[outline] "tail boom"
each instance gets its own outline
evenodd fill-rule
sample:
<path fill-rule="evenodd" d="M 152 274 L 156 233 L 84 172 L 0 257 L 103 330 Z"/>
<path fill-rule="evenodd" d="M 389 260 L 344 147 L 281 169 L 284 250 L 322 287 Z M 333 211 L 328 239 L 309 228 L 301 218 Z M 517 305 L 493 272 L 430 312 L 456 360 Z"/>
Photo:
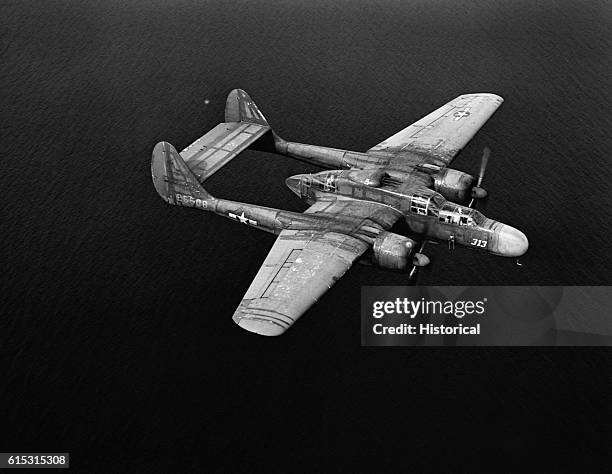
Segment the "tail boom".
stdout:
<path fill-rule="evenodd" d="M 294 159 L 328 169 L 363 169 L 379 164 L 380 159 L 366 154 L 348 150 L 331 148 L 322 146 L 312 145 L 286 141 L 275 135 L 275 144 L 276 152 Z"/>

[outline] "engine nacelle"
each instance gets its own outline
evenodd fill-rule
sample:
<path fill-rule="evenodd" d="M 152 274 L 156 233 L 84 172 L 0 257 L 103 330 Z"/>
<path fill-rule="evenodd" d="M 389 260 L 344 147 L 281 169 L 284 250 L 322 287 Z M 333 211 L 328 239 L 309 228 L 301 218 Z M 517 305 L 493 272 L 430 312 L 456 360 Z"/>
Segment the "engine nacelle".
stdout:
<path fill-rule="evenodd" d="M 474 182 L 474 177 L 464 172 L 448 168 L 443 168 L 434 176 L 434 189 L 441 194 L 447 199 L 456 202 L 461 202 L 466 201 L 470 198 L 472 186 Z"/>
<path fill-rule="evenodd" d="M 416 242 L 410 238 L 386 231 L 380 233 L 374 242 L 373 247 L 373 255 L 372 259 L 373 263 L 383 268 L 391 270 L 402 271 L 406 270 L 411 264 L 410 256 L 415 248 Z"/>

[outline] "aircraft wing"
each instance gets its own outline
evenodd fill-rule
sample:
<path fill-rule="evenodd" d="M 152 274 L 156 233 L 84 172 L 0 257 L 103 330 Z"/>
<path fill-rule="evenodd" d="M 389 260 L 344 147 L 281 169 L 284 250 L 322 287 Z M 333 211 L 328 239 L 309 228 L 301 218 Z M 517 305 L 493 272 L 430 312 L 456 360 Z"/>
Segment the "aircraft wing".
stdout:
<path fill-rule="evenodd" d="M 416 122 L 368 150 L 368 154 L 379 155 L 393 155 L 395 160 L 411 163 L 415 165 L 426 163 L 443 167 L 449 165 L 452 160 L 473 137 L 501 104 L 503 100 L 500 96 L 488 93 L 478 93 L 459 96 Z"/>
<path fill-rule="evenodd" d="M 269 130 L 270 126 L 244 121 L 242 122 L 229 122 L 221 123 L 180 152 L 182 158 L 197 178 L 202 183 L 253 143 Z"/>
<path fill-rule="evenodd" d="M 244 329 L 263 335 L 273 336 L 282 334 L 334 284 L 370 246 L 366 241 L 340 232 L 315 230 L 282 230 L 260 269 L 233 316 L 233 320 Z M 305 212 L 323 212 L 327 215 L 333 216 L 352 208 L 355 217 L 363 217 L 362 228 L 365 233 L 391 227 L 400 214 L 391 208 L 381 209 L 381 205 L 365 206 L 361 211 L 357 210 L 359 206 L 350 206 L 349 201 L 316 203 Z"/>

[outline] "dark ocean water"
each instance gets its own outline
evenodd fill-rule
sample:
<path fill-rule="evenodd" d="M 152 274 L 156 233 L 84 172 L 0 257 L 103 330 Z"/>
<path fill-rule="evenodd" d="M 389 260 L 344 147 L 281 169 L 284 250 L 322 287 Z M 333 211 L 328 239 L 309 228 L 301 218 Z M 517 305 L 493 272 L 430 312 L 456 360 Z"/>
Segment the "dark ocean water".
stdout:
<path fill-rule="evenodd" d="M 396 415 L 434 404 L 437 410 L 421 429 L 432 437 L 443 428 L 449 444 L 462 443 L 466 424 L 483 434 L 493 422 L 503 435 L 479 439 L 490 460 L 505 459 L 509 468 L 521 468 L 517 455 L 567 427 L 553 416 L 573 405 L 594 411 L 574 415 L 583 430 L 589 413 L 611 414 L 606 399 L 589 397 L 609 385 L 610 365 L 605 352 L 445 351 L 366 350 L 359 348 L 359 298 L 361 285 L 402 285 L 407 277 L 357 265 L 280 340 L 258 338 L 235 327 L 230 318 L 275 238 L 203 212 L 167 206 L 158 198 L 150 179 L 150 154 L 156 142 L 166 139 L 180 150 L 222 120 L 226 94 L 235 86 L 248 90 L 277 132 L 289 140 L 363 151 L 463 92 L 495 92 L 506 101 L 452 165 L 475 174 L 484 145 L 493 150 L 484 185 L 491 194 L 483 213 L 523 230 L 532 244 L 520 267 L 513 261 L 459 249 L 450 255 L 443 245 L 429 248 L 433 264 L 419 274 L 420 285 L 605 285 L 611 282 L 611 148 L 612 8 L 609 2 L 347 2 L 167 2 L 15 2 L 0 5 L 3 110 L 2 131 L 2 282 L 0 352 L 6 368 L 0 391 L 12 415 L 9 441 L 0 450 L 72 450 L 74 456 L 93 449 L 110 449 L 116 458 L 113 465 L 169 469 L 171 454 L 188 455 L 188 466 L 203 466 L 211 448 L 225 459 L 248 446 L 250 466 L 266 465 L 269 439 L 307 429 L 317 434 L 299 439 L 289 452 L 298 458 L 330 448 L 349 460 L 355 448 L 371 459 L 397 455 L 389 437 L 377 437 L 390 421 L 366 401 L 383 396 L 382 406 Z M 306 208 L 283 184 L 287 176 L 316 169 L 275 155 L 248 151 L 216 175 L 207 186 L 218 196 L 297 211 Z M 575 467 L 574 462 L 606 452 L 602 441 L 575 445 L 559 442 L 541 467 Z M 592 424 L 588 435 L 603 441 L 609 434 L 602 422 Z M 468 470 L 483 467 L 469 453 L 455 459 Z M 138 450 L 133 459 L 124 452 L 125 445 Z M 530 442 L 517 434 L 527 429 L 533 434 Z M 408 419 L 399 432 L 411 437 Z M 100 453 L 89 467 L 103 463 Z"/>

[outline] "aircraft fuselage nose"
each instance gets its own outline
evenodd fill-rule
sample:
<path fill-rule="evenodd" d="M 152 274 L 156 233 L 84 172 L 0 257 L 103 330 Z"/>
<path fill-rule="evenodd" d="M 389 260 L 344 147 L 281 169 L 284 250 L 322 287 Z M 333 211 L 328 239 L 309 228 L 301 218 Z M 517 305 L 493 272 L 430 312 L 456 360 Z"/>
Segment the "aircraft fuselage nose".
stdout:
<path fill-rule="evenodd" d="M 497 231 L 497 244 L 493 253 L 503 256 L 512 257 L 519 257 L 526 253 L 529 246 L 528 240 L 524 233 L 515 228 L 508 225 L 503 224 Z"/>
<path fill-rule="evenodd" d="M 286 185 L 292 192 L 301 197 L 301 183 L 302 175 L 295 175 L 286 179 L 285 182 Z"/>

